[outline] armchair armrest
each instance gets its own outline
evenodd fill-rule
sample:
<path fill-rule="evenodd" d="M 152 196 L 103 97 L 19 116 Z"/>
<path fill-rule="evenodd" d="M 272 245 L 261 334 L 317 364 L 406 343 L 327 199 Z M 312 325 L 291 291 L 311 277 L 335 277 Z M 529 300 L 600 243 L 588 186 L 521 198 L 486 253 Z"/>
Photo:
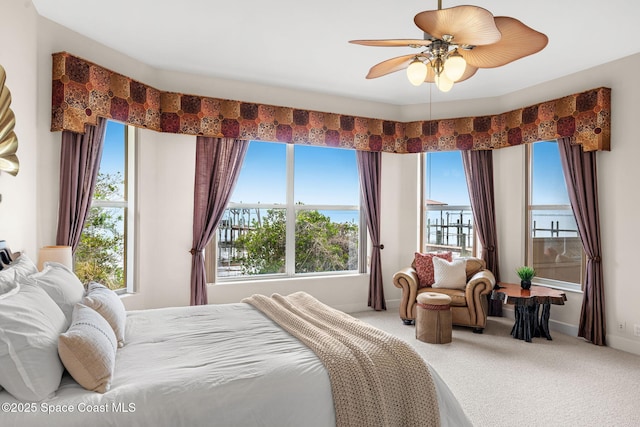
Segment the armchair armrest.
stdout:
<path fill-rule="evenodd" d="M 496 282 L 494 274 L 489 270 L 481 270 L 473 275 L 469 280 L 467 286 L 471 285 L 475 285 L 479 283 L 484 283 L 490 286 L 490 290 L 492 290 Z"/>
<path fill-rule="evenodd" d="M 488 312 L 488 299 L 487 295 L 491 293 L 496 283 L 495 277 L 491 271 L 487 270 L 481 270 L 473 275 L 468 282 L 465 290 L 465 294 L 472 323 L 484 329 Z"/>
<path fill-rule="evenodd" d="M 408 267 L 401 270 L 394 274 L 393 278 L 393 282 L 395 286 L 401 289 L 405 290 L 416 289 L 417 291 L 419 281 L 416 270 L 412 267 Z"/>
<path fill-rule="evenodd" d="M 411 321 L 414 318 L 412 314 L 413 306 L 415 305 L 416 301 L 419 280 L 415 269 L 411 267 L 407 267 L 394 274 L 393 278 L 393 282 L 396 287 L 402 289 L 402 293 L 399 310 L 401 319 L 406 323 Z"/>

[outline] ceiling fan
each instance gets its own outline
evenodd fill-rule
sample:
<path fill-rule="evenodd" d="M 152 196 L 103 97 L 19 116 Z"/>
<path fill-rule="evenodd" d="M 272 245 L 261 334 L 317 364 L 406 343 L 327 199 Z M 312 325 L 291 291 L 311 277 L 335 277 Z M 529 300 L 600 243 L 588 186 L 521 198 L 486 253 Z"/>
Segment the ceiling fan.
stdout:
<path fill-rule="evenodd" d="M 424 82 L 434 83 L 442 92 L 448 92 L 455 82 L 461 82 L 473 76 L 479 68 L 495 68 L 540 51 L 547 45 L 548 39 L 546 35 L 530 28 L 515 18 L 507 17 L 495 17 L 486 9 L 476 6 L 465 5 L 442 9 L 442 1 L 438 0 L 438 10 L 424 11 L 417 14 L 414 18 L 414 22 L 424 33 L 424 39 L 351 40 L 350 43 L 369 46 L 398 47 L 405 46 L 422 50 L 421 52 L 396 57 L 374 65 L 365 78 L 370 79 L 380 77 L 406 68 L 408 78 L 411 83 L 418 86 Z"/>

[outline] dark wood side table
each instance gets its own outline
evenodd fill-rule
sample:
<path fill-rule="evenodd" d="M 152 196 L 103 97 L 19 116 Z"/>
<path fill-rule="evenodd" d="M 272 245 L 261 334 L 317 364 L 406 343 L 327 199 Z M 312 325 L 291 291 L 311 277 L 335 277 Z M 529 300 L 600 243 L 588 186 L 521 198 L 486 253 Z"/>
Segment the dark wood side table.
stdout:
<path fill-rule="evenodd" d="M 527 342 L 531 342 L 533 337 L 545 336 L 549 341 L 552 339 L 549 330 L 550 304 L 563 305 L 567 299 L 565 293 L 559 290 L 534 285 L 528 290 L 522 289 L 520 285 L 516 284 L 499 282 L 497 287 L 492 291 L 491 298 L 497 300 L 502 300 L 505 304 L 514 304 L 515 320 L 511 333 L 514 338 L 525 340 Z"/>

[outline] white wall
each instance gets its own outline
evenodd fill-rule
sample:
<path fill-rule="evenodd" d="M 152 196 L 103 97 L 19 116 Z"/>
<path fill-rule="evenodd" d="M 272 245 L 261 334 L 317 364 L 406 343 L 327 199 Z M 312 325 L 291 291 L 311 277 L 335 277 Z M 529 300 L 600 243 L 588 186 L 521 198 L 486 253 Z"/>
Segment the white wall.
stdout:
<path fill-rule="evenodd" d="M 136 216 L 138 220 L 137 238 L 140 243 L 137 251 L 138 277 L 137 283 L 138 293 L 125 299 L 125 303 L 128 309 L 185 305 L 189 305 L 190 297 L 190 280 L 191 258 L 190 251 L 192 240 L 193 195 L 195 155 L 195 138 L 183 135 L 166 134 L 147 130 L 138 130 L 137 135 L 138 146 L 137 203 Z"/>
<path fill-rule="evenodd" d="M 64 50 L 161 89 L 396 120 L 416 120 L 498 113 L 601 86 L 612 87 L 613 108 L 612 151 L 598 153 L 606 305 L 609 345 L 640 354 L 640 338 L 632 336 L 633 323 L 640 324 L 640 312 L 635 306 L 640 299 L 640 287 L 635 284 L 635 250 L 640 237 L 640 230 L 633 226 L 640 204 L 630 191 L 640 179 L 640 168 L 636 167 L 640 151 L 636 142 L 634 110 L 640 91 L 634 71 L 640 69 L 640 54 L 499 98 L 418 106 L 397 107 L 316 94 L 246 84 L 155 70 L 41 18 L 34 18 L 33 10 L 14 3 L 10 8 L 9 30 L 1 26 L 0 34 L 15 41 L 15 33 L 24 35 L 18 45 L 0 51 L 0 61 L 8 70 L 17 118 L 33 116 L 37 105 L 37 132 L 23 120 L 20 125 L 21 160 L 25 162 L 25 173 L 16 179 L 0 174 L 0 191 L 5 195 L 0 210 L 3 235 L 32 251 L 38 246 L 51 243 L 56 234 L 59 133 L 49 133 L 51 53 Z M 140 293 L 124 300 L 129 309 L 188 304 L 190 261 L 194 140 L 190 137 L 160 134 L 149 131 L 140 131 L 139 201 L 137 214 L 140 219 L 138 261 L 140 269 L 138 280 Z M 410 262 L 419 242 L 419 155 L 383 154 L 382 216 L 383 270 L 388 307 L 397 307 L 399 292 L 390 281 L 393 273 Z M 516 281 L 514 268 L 524 262 L 524 153 L 522 147 L 510 147 L 495 152 L 495 175 L 498 212 L 501 274 L 503 280 Z M 350 311 L 366 308 L 367 276 L 355 275 L 351 277 L 265 281 L 260 283 L 213 285 L 209 287 L 210 302 L 234 302 L 253 293 L 289 292 L 303 288 L 330 305 Z M 556 326 L 577 326 L 581 299 L 579 294 L 570 294 L 567 306 L 552 308 L 552 320 Z M 615 326 L 619 320 L 627 323 L 626 331 L 619 332 Z M 35 68 L 38 72 L 38 93 L 34 88 Z M 5 231 L 5 219 L 17 228 Z M 37 204 L 34 197 L 37 168 Z M 36 47 L 33 40 L 36 30 L 38 35 Z M 37 221 L 32 212 L 39 210 Z M 36 222 L 37 238 L 33 235 Z"/>
<path fill-rule="evenodd" d="M 36 131 L 37 71 L 38 66 L 37 57 L 36 28 L 38 16 L 30 2 L 11 0 L 2 3 L 0 16 L 4 17 L 0 26 L 0 39 L 2 43 L 0 50 L 0 64 L 5 69 L 6 77 L 5 86 L 9 89 L 12 99 L 10 107 L 14 114 L 16 122 L 14 130 L 17 136 L 19 145 L 17 153 L 20 164 L 19 174 L 15 177 L 0 171 L 0 240 L 6 240 L 13 251 L 24 250 L 34 261 L 37 256 L 36 227 L 36 217 L 37 135 Z"/>

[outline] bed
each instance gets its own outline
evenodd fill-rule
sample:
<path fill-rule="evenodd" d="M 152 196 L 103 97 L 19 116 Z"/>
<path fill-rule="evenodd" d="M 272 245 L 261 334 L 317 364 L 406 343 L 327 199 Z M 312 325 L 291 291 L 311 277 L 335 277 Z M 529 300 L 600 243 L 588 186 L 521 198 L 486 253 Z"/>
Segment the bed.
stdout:
<path fill-rule="evenodd" d="M 420 387 L 422 380 L 409 384 L 409 372 L 402 372 L 401 359 L 412 351 L 408 345 L 399 351 L 395 349 L 396 339 L 350 316 L 327 307 L 307 294 L 299 293 L 288 296 L 254 296 L 241 303 L 155 309 L 126 312 L 123 347 L 116 347 L 112 373 L 107 389 L 102 392 L 88 391 L 65 370 L 55 392 L 38 401 L 19 400 L 6 390 L 0 391 L 0 425 L 22 427 L 47 425 L 82 426 L 322 426 L 345 425 L 427 425 L 460 426 L 471 425 L 460 405 L 440 377 L 428 365 L 424 365 L 435 389 L 435 396 L 418 395 L 411 387 Z M 344 363 L 345 357 L 339 352 L 332 355 L 324 349 L 314 353 L 314 336 L 324 342 L 324 333 L 344 336 L 352 332 L 356 335 L 375 335 L 388 355 L 400 354 L 397 360 L 374 352 L 372 344 L 362 344 L 354 337 L 355 347 L 361 347 L 360 359 L 372 366 L 385 365 L 391 377 L 398 377 L 406 393 L 396 393 L 391 379 L 377 378 L 384 388 L 398 396 L 381 396 L 392 406 L 403 405 L 401 413 L 414 411 L 414 402 L 437 401 L 436 416 L 405 423 L 394 417 L 371 424 L 371 419 L 347 418 L 369 403 L 385 406 L 369 395 L 376 393 L 372 384 L 357 384 L 362 379 L 352 373 L 362 368 L 353 367 L 342 380 L 349 393 L 361 396 L 341 406 L 336 400 L 335 365 Z M 296 338 L 291 325 L 301 322 L 297 317 L 288 323 L 280 319 L 299 309 L 304 313 L 316 311 L 330 313 L 328 318 L 302 328 L 314 332 Z M 320 322 L 335 322 L 347 324 L 346 332 L 338 332 L 342 326 L 319 329 Z M 298 308 L 278 314 L 273 307 L 300 302 Z M 12 297 L 0 296 L 0 304 L 6 308 Z M 32 290 L 27 283 L 13 297 Z M 77 319 L 71 321 L 66 334 L 78 323 Z M 343 352 L 352 344 L 338 344 Z M 0 366 L 0 385 L 3 377 Z"/>

